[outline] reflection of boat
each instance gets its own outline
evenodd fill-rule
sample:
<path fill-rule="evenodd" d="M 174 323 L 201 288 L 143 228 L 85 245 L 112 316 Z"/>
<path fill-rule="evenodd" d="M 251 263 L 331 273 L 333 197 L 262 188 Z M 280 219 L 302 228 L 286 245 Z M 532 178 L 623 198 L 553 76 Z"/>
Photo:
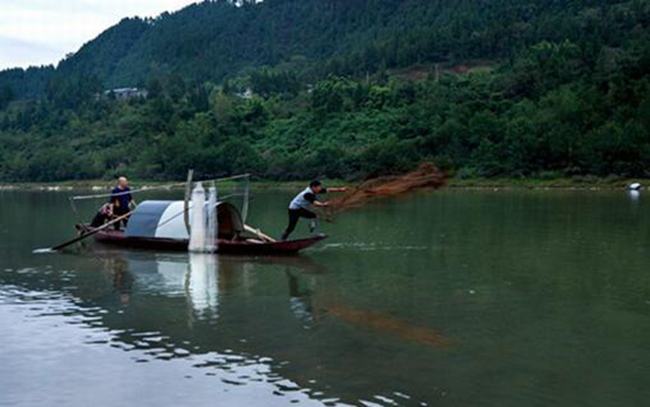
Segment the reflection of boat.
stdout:
<path fill-rule="evenodd" d="M 196 319 L 216 321 L 219 315 L 220 297 L 238 287 L 249 296 L 249 292 L 257 282 L 251 271 L 258 265 L 264 265 L 284 271 L 289 283 L 289 296 L 293 305 L 296 299 L 308 302 L 311 290 L 305 290 L 303 285 L 298 282 L 300 275 L 304 273 L 312 275 L 322 273 L 324 268 L 308 258 L 298 256 L 262 257 L 232 256 L 215 256 L 203 253 L 178 254 L 174 253 L 163 254 L 144 251 L 136 252 L 111 249 L 94 251 L 95 255 L 104 262 L 105 270 L 111 275 L 116 289 L 121 293 L 130 293 L 135 281 L 144 292 L 171 298 L 186 298 L 189 308 Z M 128 281 L 128 286 L 123 285 Z"/>
<path fill-rule="evenodd" d="M 172 254 L 160 256 L 142 252 L 136 255 L 132 253 L 127 254 L 129 269 L 149 290 L 168 295 L 185 295 L 196 316 L 216 319 L 220 296 L 233 285 L 238 285 L 246 292 L 250 291 L 254 284 L 251 271 L 256 266 L 277 266 L 287 278 L 289 290 L 289 307 L 292 313 L 302 324 L 303 328 L 309 329 L 313 324 L 327 318 L 344 322 L 353 326 L 388 335 L 407 341 L 435 348 L 447 348 L 453 345 L 454 341 L 435 329 L 415 324 L 382 311 L 352 305 L 332 286 L 318 290 L 313 283 L 317 282 L 319 274 L 325 274 L 326 268 L 309 258 L 295 257 L 278 257 L 274 258 L 254 257 L 216 256 L 192 253 L 188 256 Z M 273 273 L 264 273 L 270 277 Z"/>
<path fill-rule="evenodd" d="M 184 210 L 182 201 L 144 201 L 139 205 L 130 218 L 126 231 L 106 229 L 95 234 L 95 239 L 99 242 L 133 248 L 180 251 L 187 251 L 189 240 L 189 235 L 182 215 Z M 217 205 L 218 253 L 265 255 L 285 255 L 294 254 L 317 243 L 326 238 L 325 234 L 302 239 L 287 241 L 274 241 L 261 237 L 246 228 L 237 208 L 230 203 L 222 202 Z"/>
<path fill-rule="evenodd" d="M 195 365 L 204 368 L 237 369 L 238 365 L 254 365 L 261 360 L 268 361 L 268 382 L 278 383 L 278 391 L 285 392 L 287 380 L 313 398 L 340 397 L 342 402 L 355 403 L 360 394 L 381 394 L 385 384 L 401 380 L 403 371 L 392 368 L 393 359 L 383 357 L 387 346 L 400 346 L 398 340 L 437 349 L 446 349 L 454 342 L 431 328 L 417 325 L 369 304 L 364 306 L 351 299 L 348 293 L 340 290 L 336 273 L 327 273 L 327 264 L 318 257 L 213 256 L 204 254 L 158 253 L 147 251 L 133 251 L 101 246 L 92 252 L 98 260 L 107 261 L 105 269 L 115 284 L 128 283 L 127 287 L 115 287 L 119 293 L 131 292 L 130 303 L 126 307 L 121 294 L 119 304 L 109 302 L 114 296 L 101 296 L 103 308 L 110 312 L 100 315 L 104 326 L 120 331 L 119 339 L 127 349 L 134 347 L 145 350 L 155 358 L 185 357 L 189 351 L 194 361 L 204 354 L 219 354 L 223 361 Z M 366 370 L 374 372 L 357 393 L 349 392 L 350 365 L 357 377 L 368 377 Z M 419 348 L 416 368 L 426 368 L 439 353 L 428 353 Z M 358 344 L 377 341 L 382 346 L 369 346 L 359 351 Z M 430 379 L 416 374 L 424 389 Z M 88 280 L 88 287 L 97 287 L 96 280 Z M 181 348 L 181 353 L 172 353 L 171 348 Z M 118 272 L 126 275 L 116 279 L 113 274 Z M 84 273 L 83 277 L 92 277 L 93 273 Z M 245 384 L 245 378 L 236 380 Z"/>
<path fill-rule="evenodd" d="M 187 271 L 186 289 L 193 309 L 200 315 L 212 314 L 217 315 L 218 306 L 219 302 L 218 297 L 218 279 L 219 275 L 217 262 L 215 257 L 206 254 L 198 253 L 190 253 L 190 258 L 189 267 Z M 162 265 L 162 263 L 159 263 L 159 273 Z"/>

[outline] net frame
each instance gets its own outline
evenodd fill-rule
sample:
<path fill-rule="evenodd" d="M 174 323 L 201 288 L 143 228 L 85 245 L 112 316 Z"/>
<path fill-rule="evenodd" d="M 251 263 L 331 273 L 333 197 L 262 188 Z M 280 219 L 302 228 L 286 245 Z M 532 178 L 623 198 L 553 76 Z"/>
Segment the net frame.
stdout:
<path fill-rule="evenodd" d="M 220 201 L 228 201 L 237 207 L 240 211 L 242 219 L 245 225 L 249 210 L 249 201 L 251 197 L 250 190 L 250 174 L 246 173 L 232 176 L 213 179 L 191 181 L 190 186 L 191 191 L 200 182 L 208 186 L 213 186 L 220 191 L 219 197 Z M 110 192 L 85 195 L 76 195 L 68 198 L 72 211 L 75 215 L 80 223 L 83 223 L 81 216 L 76 203 L 80 201 L 98 200 L 102 199 L 107 200 L 110 198 L 122 196 L 129 194 L 134 195 L 148 192 L 165 191 L 171 191 L 175 189 L 184 188 L 187 186 L 187 182 L 177 182 L 165 184 L 144 187 L 114 194 Z M 236 198 L 240 198 L 242 203 L 238 206 L 232 202 Z M 221 196 L 221 190 L 231 191 L 227 194 Z M 174 217 L 183 215 L 185 210 L 174 216 Z"/>

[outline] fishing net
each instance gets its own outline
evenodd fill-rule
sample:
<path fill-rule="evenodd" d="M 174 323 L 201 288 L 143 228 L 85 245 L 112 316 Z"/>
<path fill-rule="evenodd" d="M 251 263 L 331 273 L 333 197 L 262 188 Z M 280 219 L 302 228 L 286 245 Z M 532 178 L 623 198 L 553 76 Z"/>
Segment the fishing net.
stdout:
<path fill-rule="evenodd" d="M 381 177 L 369 180 L 352 189 L 345 194 L 329 201 L 329 205 L 326 212 L 327 218 L 331 219 L 336 214 L 342 211 L 353 208 L 360 207 L 370 202 L 378 199 L 399 196 L 419 189 L 434 188 L 438 188 L 444 185 L 446 180 L 445 174 L 441 171 L 432 163 L 422 163 L 415 171 L 399 176 L 393 176 Z"/>
<path fill-rule="evenodd" d="M 246 223 L 249 210 L 249 202 L 252 197 L 250 187 L 250 174 L 244 174 L 222 179 L 215 180 L 213 184 L 218 190 L 218 200 L 227 202 L 235 206 L 240 212 L 243 222 Z"/>

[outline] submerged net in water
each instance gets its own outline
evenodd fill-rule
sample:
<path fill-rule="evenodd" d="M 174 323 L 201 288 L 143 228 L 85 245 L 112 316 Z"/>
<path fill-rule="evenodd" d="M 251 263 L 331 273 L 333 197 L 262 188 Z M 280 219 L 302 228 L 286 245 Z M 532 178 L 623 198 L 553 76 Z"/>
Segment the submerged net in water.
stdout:
<path fill-rule="evenodd" d="M 362 206 L 371 201 L 382 198 L 393 197 L 405 194 L 415 190 L 429 188 L 438 188 L 444 185 L 446 180 L 445 174 L 441 171 L 432 163 L 422 163 L 415 171 L 399 176 L 390 176 L 377 178 L 369 180 L 352 189 L 345 194 L 329 201 L 329 205 L 327 211 L 328 218 L 341 211 Z"/>

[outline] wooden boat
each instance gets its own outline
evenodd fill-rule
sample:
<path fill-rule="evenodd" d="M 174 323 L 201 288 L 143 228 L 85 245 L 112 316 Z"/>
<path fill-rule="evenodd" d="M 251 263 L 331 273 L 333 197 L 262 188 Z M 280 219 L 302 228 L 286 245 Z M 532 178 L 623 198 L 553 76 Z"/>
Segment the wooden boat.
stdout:
<path fill-rule="evenodd" d="M 245 238 L 234 240 L 218 239 L 218 247 L 217 252 L 227 254 L 258 255 L 291 255 L 316 244 L 327 237 L 324 235 L 319 235 L 302 239 L 286 241 L 267 242 L 253 238 Z M 168 251 L 187 251 L 189 240 L 162 238 L 130 237 L 123 231 L 107 229 L 99 232 L 94 237 L 97 242 L 125 247 L 134 248 Z"/>
<path fill-rule="evenodd" d="M 112 228 L 107 228 L 96 233 L 94 237 L 97 242 L 124 247 L 170 251 L 188 251 L 189 235 L 182 215 L 185 211 L 183 201 L 145 201 L 140 203 L 131 216 L 125 230 L 116 230 Z M 275 241 L 260 233 L 256 233 L 244 224 L 236 207 L 226 202 L 220 202 L 217 206 L 217 252 L 228 254 L 261 255 L 292 255 L 325 239 L 325 235 L 320 234 L 308 238 L 286 241 Z M 84 224 L 81 228 L 88 230 L 88 226 Z"/>

